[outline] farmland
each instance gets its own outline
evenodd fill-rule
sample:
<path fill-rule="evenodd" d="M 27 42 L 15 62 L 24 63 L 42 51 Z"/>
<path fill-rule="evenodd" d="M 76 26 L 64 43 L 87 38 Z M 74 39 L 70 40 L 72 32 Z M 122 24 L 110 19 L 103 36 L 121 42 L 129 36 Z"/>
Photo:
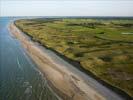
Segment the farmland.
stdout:
<path fill-rule="evenodd" d="M 19 28 L 25 33 L 31 37 L 34 41 L 38 42 L 42 45 L 52 49 L 56 51 L 70 59 L 74 61 L 79 62 L 82 67 L 83 68 L 87 71 L 92 73 L 101 79 L 115 87 L 119 88 L 127 93 L 131 96 L 133 96 L 133 19 L 104 19 L 78 18 L 39 18 L 35 19 L 23 19 L 15 21 L 16 26 Z"/>

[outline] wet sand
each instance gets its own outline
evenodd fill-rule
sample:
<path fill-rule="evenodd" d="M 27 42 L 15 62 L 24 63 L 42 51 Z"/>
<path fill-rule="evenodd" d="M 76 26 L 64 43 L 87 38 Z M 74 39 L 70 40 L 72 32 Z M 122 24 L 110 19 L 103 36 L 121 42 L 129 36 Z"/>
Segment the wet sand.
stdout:
<path fill-rule="evenodd" d="M 27 54 L 25 49 L 22 46 L 19 40 L 11 36 L 11 34 L 8 28 L 9 23 L 16 18 L 10 17 L 1 17 L 0 20 L 0 100 L 58 100 L 55 94 L 49 87 L 47 83 L 47 81 L 44 77 L 31 57 Z"/>

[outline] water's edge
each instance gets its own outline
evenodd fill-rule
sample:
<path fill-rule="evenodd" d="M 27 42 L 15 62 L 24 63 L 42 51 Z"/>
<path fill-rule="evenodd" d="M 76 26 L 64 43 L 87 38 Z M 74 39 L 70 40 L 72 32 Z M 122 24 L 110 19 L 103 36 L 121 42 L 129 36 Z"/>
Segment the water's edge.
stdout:
<path fill-rule="evenodd" d="M 56 92 L 55 93 L 53 89 L 52 86 L 53 88 L 52 83 L 51 85 L 48 79 L 47 80 L 44 73 L 43 75 L 43 72 L 38 68 L 33 68 L 38 72 L 39 72 L 40 75 L 42 79 L 46 81 L 45 83 L 48 85 L 46 85 L 47 87 L 50 91 L 56 98 L 54 99 L 62 100 L 61 96 L 60 98 L 59 96 Z M 23 42 L 19 40 L 17 36 L 18 35 L 13 34 L 15 33 L 11 31 L 13 30 L 10 29 L 10 24 L 11 26 L 12 22 L 13 24 L 16 19 L 14 21 L 10 21 L 8 25 L 7 26 L 7 27 L 10 32 L 9 32 L 12 38 L 16 38 L 17 39 L 21 42 L 22 47 L 24 47 L 23 43 L 22 43 Z M 26 49 L 25 47 L 24 50 L 25 48 L 25 52 L 28 57 L 28 58 L 32 59 L 34 63 L 38 66 L 38 65 L 34 60 L 32 57 L 32 56 Z M 25 34 L 26 39 L 30 40 L 29 39 L 29 36 L 28 38 Z M 40 98 L 39 100 L 41 100 Z M 14 24 L 14 25 L 15 25 L 16 24 Z"/>
<path fill-rule="evenodd" d="M 17 18 L 1 17 L 0 20 L 0 99 L 3 100 L 58 100 L 56 96 L 53 93 L 48 86 L 48 83 L 43 74 L 38 69 L 37 65 L 31 58 L 26 51 L 25 48 L 23 48 L 20 41 L 14 37 L 11 36 L 13 36 L 8 29 L 10 22 Z"/>

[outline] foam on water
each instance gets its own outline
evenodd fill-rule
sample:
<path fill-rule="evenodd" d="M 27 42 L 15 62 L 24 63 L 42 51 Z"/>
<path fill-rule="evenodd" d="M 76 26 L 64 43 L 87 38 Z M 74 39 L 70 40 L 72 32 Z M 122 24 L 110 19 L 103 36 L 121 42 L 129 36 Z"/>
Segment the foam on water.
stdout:
<path fill-rule="evenodd" d="M 27 54 L 25 50 L 22 47 L 20 42 L 16 39 L 12 37 L 11 36 L 7 28 L 8 23 L 13 19 L 11 18 L 1 18 L 0 21 L 0 27 L 1 25 L 0 32 L 0 73 L 0 100 L 57 100 L 57 98 L 53 92 L 49 90 L 49 89 L 47 86 L 47 82 L 43 75 L 38 69 L 36 65 L 32 60 Z"/>

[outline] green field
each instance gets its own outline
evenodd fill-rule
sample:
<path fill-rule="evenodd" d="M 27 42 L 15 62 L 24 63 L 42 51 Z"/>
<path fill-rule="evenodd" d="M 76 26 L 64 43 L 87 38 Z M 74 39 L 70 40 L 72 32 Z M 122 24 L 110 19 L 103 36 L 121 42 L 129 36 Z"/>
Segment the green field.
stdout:
<path fill-rule="evenodd" d="M 31 36 L 34 41 L 37 41 L 41 43 L 41 44 L 53 49 L 69 58 L 78 62 L 79 62 L 84 69 L 89 71 L 101 79 L 114 86 L 121 89 L 133 97 L 133 19 L 100 19 L 78 18 L 39 18 L 37 19 L 25 19 L 17 20 L 15 23 L 21 30 Z"/>

